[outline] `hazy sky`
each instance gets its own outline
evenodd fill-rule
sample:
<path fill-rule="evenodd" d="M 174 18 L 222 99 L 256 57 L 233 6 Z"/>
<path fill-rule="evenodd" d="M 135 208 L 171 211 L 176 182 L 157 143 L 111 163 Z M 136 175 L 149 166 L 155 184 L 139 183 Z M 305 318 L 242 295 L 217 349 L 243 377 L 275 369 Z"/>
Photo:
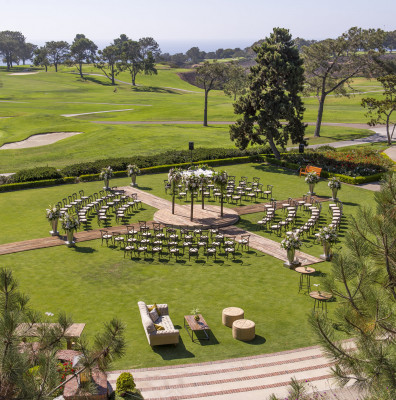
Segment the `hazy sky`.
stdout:
<path fill-rule="evenodd" d="M 288 28 L 294 37 L 321 39 L 337 36 L 353 26 L 379 28 L 386 30 L 396 30 L 396 1 L 392 0 L 329 0 L 202 0 L 198 1 L 184 0 L 63 0 L 0 0 L 0 30 L 17 30 L 24 34 L 29 42 L 40 44 L 49 40 L 65 40 L 71 42 L 76 33 L 83 33 L 102 47 L 123 33 L 134 39 L 146 36 L 152 36 L 157 40 L 164 52 L 185 51 L 196 44 L 204 51 L 214 50 L 219 47 L 245 47 L 257 40 L 266 37 L 276 26 Z"/>

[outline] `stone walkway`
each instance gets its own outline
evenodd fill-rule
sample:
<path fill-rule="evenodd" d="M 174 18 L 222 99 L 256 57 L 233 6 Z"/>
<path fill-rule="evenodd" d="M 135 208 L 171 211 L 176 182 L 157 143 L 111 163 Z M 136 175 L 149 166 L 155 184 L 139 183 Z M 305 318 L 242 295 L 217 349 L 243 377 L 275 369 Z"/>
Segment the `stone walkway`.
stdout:
<path fill-rule="evenodd" d="M 108 373 L 108 381 L 114 389 L 117 378 L 121 372 L 131 372 L 139 389 L 146 400 L 168 400 L 199 399 L 206 398 L 216 400 L 265 400 L 272 394 L 283 397 L 287 397 L 287 388 L 292 377 L 302 381 L 308 381 L 320 391 L 336 388 L 335 382 L 331 377 L 332 362 L 325 357 L 318 345 L 289 351 L 210 362 L 162 367 L 112 371 Z M 352 342 L 348 342 L 348 347 L 352 349 Z"/>

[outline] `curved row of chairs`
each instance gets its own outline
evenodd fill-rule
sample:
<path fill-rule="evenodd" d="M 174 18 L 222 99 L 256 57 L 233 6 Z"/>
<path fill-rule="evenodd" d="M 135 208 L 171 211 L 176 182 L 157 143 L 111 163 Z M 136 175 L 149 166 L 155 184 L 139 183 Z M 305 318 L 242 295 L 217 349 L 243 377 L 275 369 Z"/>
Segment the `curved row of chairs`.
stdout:
<path fill-rule="evenodd" d="M 101 235 L 102 245 L 105 243 L 114 247 L 122 249 L 124 253 L 124 259 L 128 254 L 131 258 L 134 256 L 146 258 L 150 253 L 152 258 L 157 254 L 159 258 L 166 255 L 169 259 L 173 256 L 177 259 L 187 254 L 190 259 L 194 256 L 197 260 L 202 253 L 207 259 L 210 257 L 216 259 L 218 255 L 223 255 L 228 258 L 230 254 L 235 259 L 236 252 L 249 249 L 249 241 L 250 235 L 242 235 L 237 241 L 235 236 L 225 236 L 218 228 L 212 227 L 208 229 L 191 229 L 166 227 L 159 223 L 152 223 L 151 227 L 144 221 L 139 221 L 139 227 L 127 226 L 125 232 L 115 231 L 101 230 Z"/>
<path fill-rule="evenodd" d="M 99 225 L 103 223 L 106 224 L 110 218 L 109 213 L 110 211 L 115 213 L 116 222 L 122 221 L 123 223 L 132 210 L 143 207 L 140 199 L 139 201 L 137 194 L 132 194 L 131 197 L 124 195 L 124 191 L 119 191 L 112 189 L 114 190 L 102 190 L 87 196 L 85 195 L 83 190 L 79 190 L 79 197 L 76 192 L 61 201 L 57 203 L 57 204 L 60 209 L 61 214 L 73 212 L 76 213 L 79 221 L 86 229 L 89 222 L 89 218 L 96 214 Z"/>
<path fill-rule="evenodd" d="M 266 187 L 261 183 L 259 177 L 253 177 L 253 181 L 249 181 L 247 177 L 243 176 L 237 183 L 235 176 L 228 176 L 228 183 L 224 197 L 225 200 L 229 203 L 241 203 L 242 199 L 252 201 L 265 196 L 267 199 L 272 197 L 273 185 L 266 185 Z M 180 199 L 184 198 L 186 201 L 190 195 L 198 198 L 203 197 L 207 199 L 213 199 L 219 201 L 221 197 L 221 192 L 211 181 L 208 185 L 191 192 L 185 185 L 181 184 L 176 188 L 177 195 Z M 171 188 L 168 180 L 164 180 L 164 186 L 166 195 Z"/>

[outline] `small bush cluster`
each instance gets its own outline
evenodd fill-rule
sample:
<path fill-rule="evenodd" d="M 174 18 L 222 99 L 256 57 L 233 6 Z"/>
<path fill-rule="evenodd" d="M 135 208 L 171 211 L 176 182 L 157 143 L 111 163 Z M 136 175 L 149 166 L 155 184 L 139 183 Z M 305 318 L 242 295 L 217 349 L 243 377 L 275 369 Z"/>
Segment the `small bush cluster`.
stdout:
<path fill-rule="evenodd" d="M 61 178 L 66 175 L 61 174 L 56 168 L 52 167 L 36 167 L 36 168 L 20 170 L 10 178 L 11 183 L 25 182 L 42 180 L 55 179 Z"/>
<path fill-rule="evenodd" d="M 322 168 L 329 173 L 335 173 L 353 177 L 362 176 L 367 176 L 385 172 L 392 167 L 392 162 L 388 159 L 382 156 L 379 152 L 372 149 L 350 149 L 350 151 L 344 152 L 338 152 L 331 150 L 322 151 L 308 150 L 303 154 L 292 152 L 284 154 L 282 158 L 286 161 L 299 165 L 309 162 L 309 163 Z"/>

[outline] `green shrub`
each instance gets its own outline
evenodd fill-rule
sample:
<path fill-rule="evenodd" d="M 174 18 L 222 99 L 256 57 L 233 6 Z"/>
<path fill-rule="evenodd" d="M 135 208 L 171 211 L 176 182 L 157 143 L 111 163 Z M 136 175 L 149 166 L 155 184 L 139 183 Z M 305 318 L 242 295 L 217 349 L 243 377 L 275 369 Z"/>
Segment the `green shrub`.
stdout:
<path fill-rule="evenodd" d="M 128 164 L 136 164 L 142 169 L 157 166 L 180 164 L 191 164 L 191 152 L 187 150 L 177 151 L 173 150 L 153 155 L 118 158 L 102 160 L 91 162 L 81 163 L 68 166 L 62 169 L 63 176 L 74 176 L 89 175 L 99 173 L 102 168 L 109 166 L 115 171 L 125 171 Z M 267 154 L 271 153 L 270 147 L 258 147 L 244 150 L 240 150 L 236 148 L 226 149 L 228 148 L 215 148 L 211 149 L 201 148 L 196 149 L 192 152 L 193 162 L 205 161 L 224 159 L 239 157 L 254 157 L 260 154 Z"/>
<path fill-rule="evenodd" d="M 99 173 L 97 174 L 87 174 L 79 176 L 79 180 L 83 182 L 86 182 L 100 180 L 100 175 Z"/>
<path fill-rule="evenodd" d="M 21 170 L 12 176 L 11 181 L 14 183 L 34 181 L 53 179 L 62 178 L 62 173 L 58 172 L 56 168 L 52 167 L 35 167 L 37 168 L 27 169 Z"/>
<path fill-rule="evenodd" d="M 134 390 L 136 385 L 135 384 L 132 374 L 127 372 L 122 372 L 117 379 L 116 384 L 116 393 L 120 395 L 121 395 L 125 394 Z"/>
<path fill-rule="evenodd" d="M 66 177 L 68 178 L 63 178 L 47 180 L 43 180 L 27 182 L 9 183 L 11 184 L 0 185 L 0 192 L 3 192 L 19 190 L 33 188 L 42 187 L 53 186 L 66 183 L 75 183 L 75 178 Z"/>

